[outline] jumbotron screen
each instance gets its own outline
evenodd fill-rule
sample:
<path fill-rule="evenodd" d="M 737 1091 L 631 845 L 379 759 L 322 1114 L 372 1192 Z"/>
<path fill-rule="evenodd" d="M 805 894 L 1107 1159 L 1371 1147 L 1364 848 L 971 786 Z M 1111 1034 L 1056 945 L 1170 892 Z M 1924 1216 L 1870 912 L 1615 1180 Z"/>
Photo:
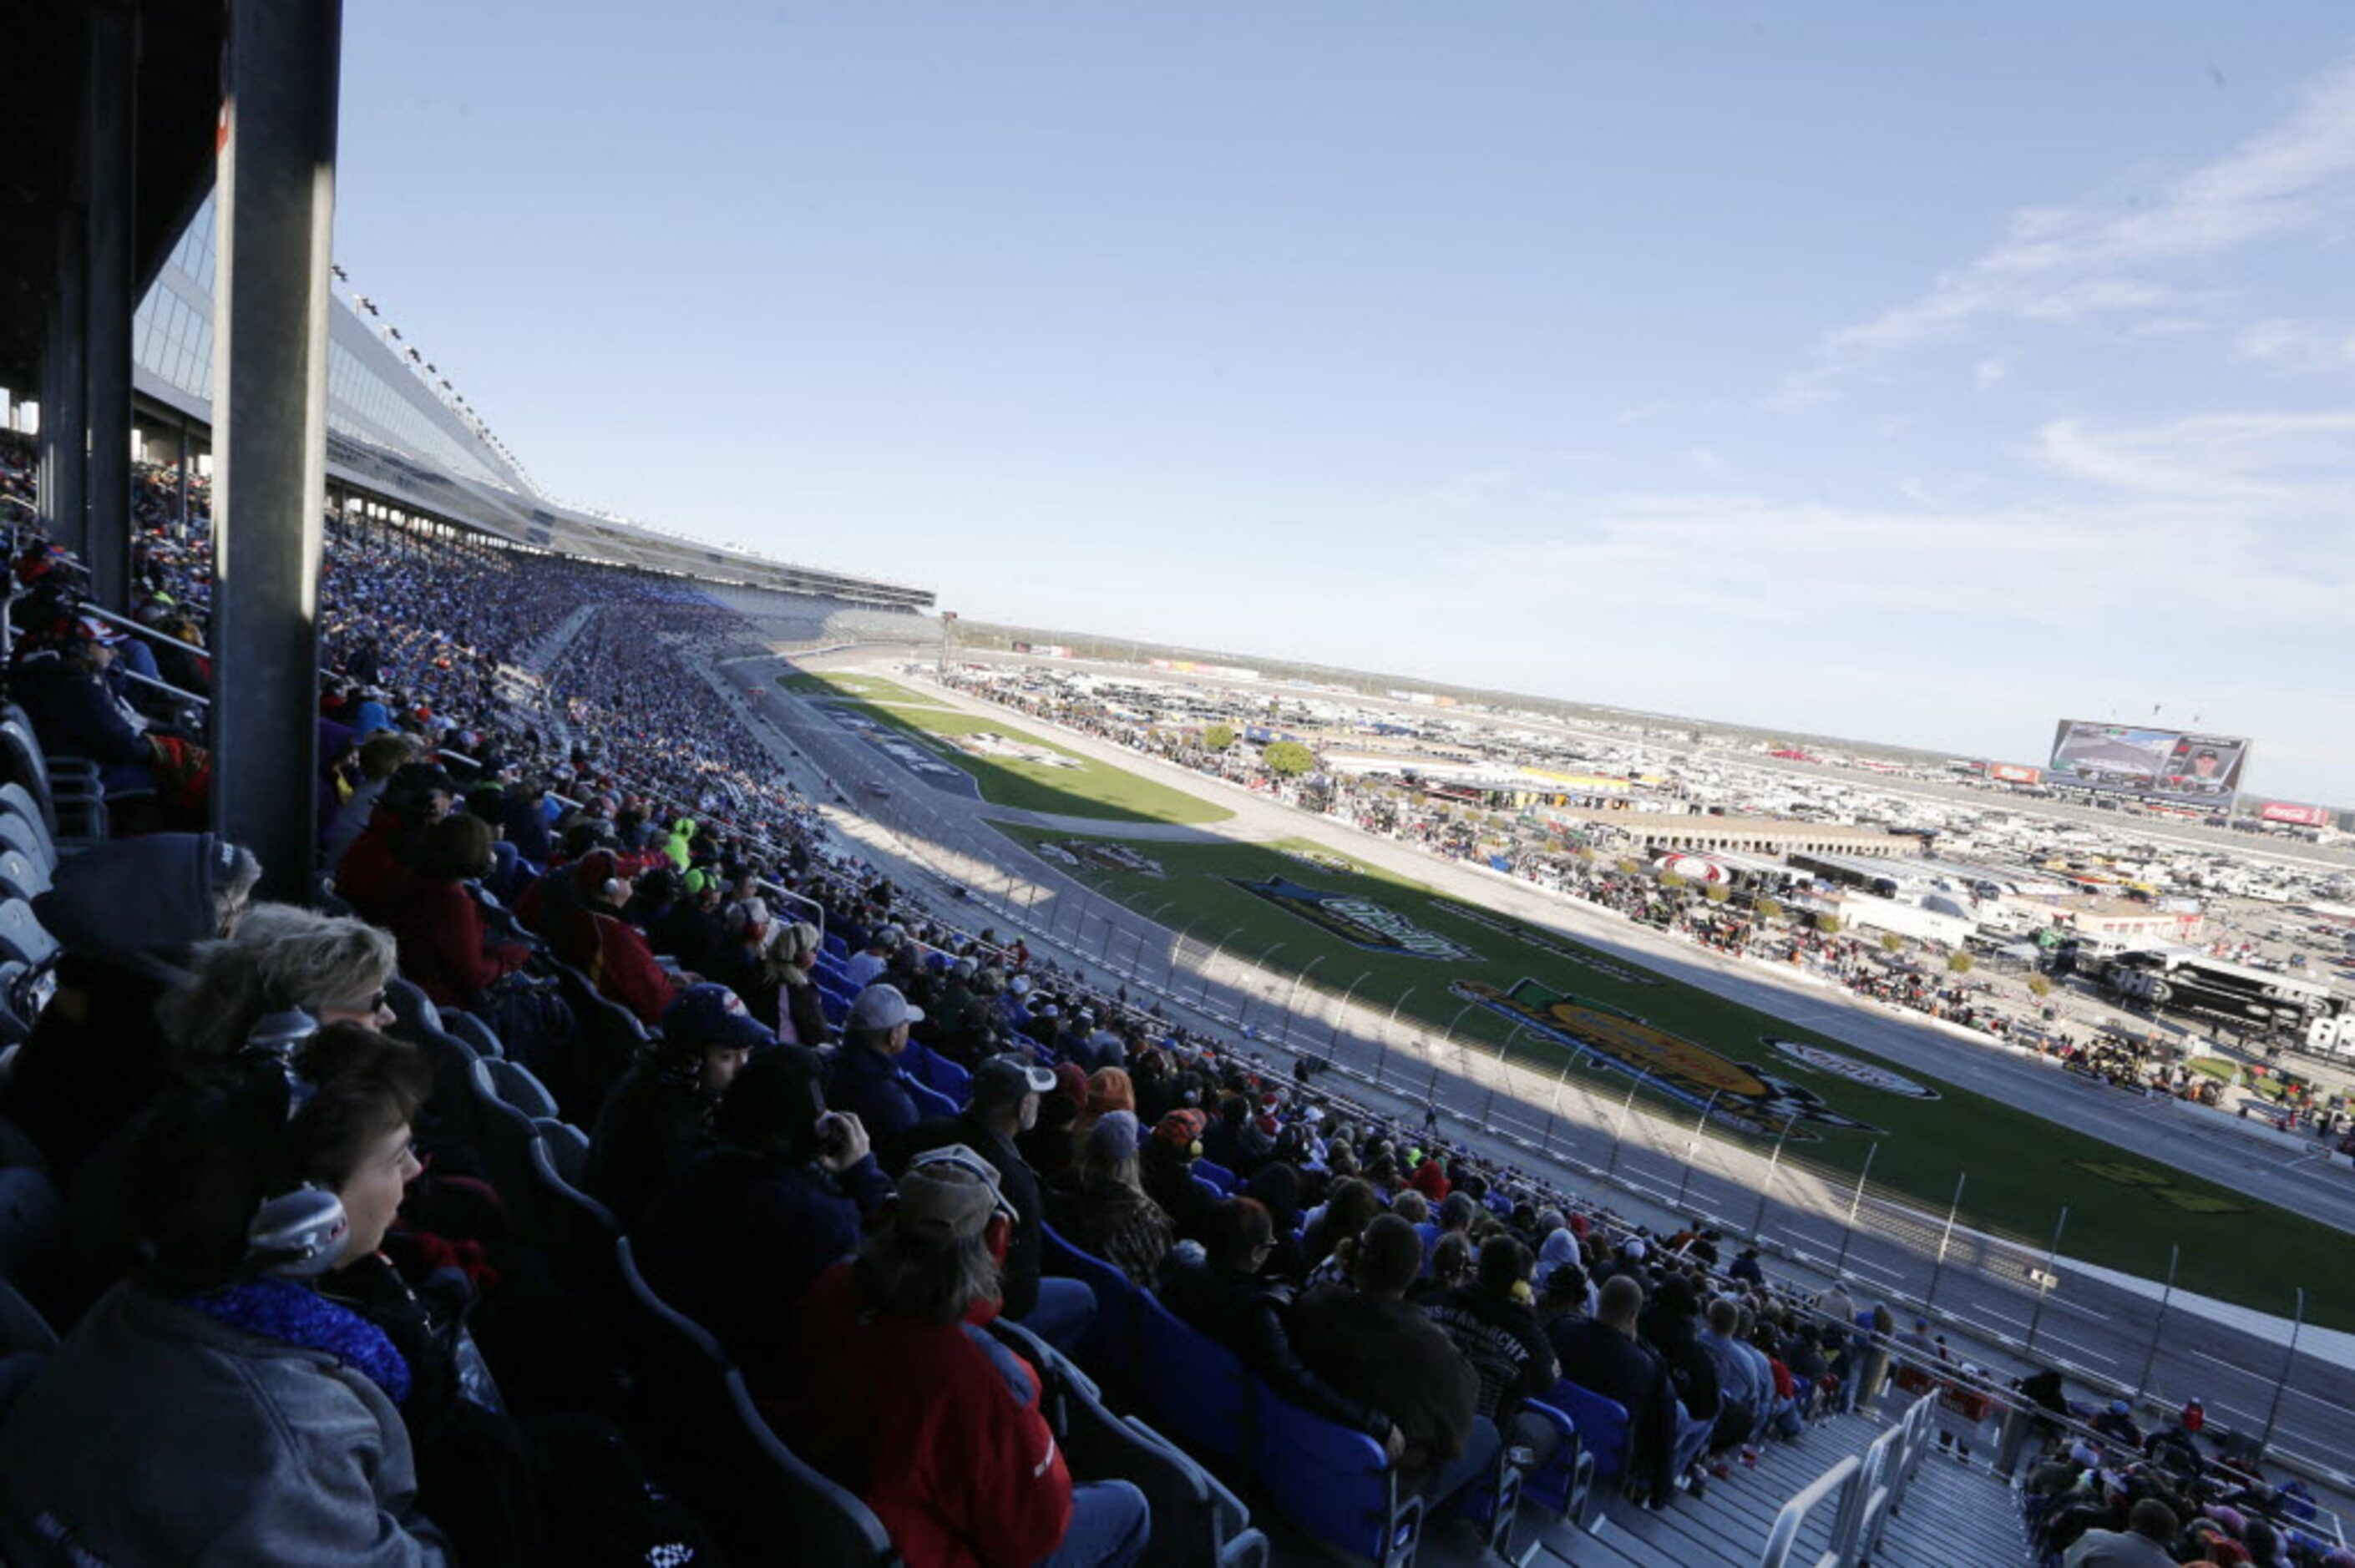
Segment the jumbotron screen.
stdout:
<path fill-rule="evenodd" d="M 2058 725 L 2048 771 L 2048 782 L 2183 804 L 2229 806 L 2239 788 L 2251 746 L 2250 739 L 2122 724 L 2063 719 Z"/>

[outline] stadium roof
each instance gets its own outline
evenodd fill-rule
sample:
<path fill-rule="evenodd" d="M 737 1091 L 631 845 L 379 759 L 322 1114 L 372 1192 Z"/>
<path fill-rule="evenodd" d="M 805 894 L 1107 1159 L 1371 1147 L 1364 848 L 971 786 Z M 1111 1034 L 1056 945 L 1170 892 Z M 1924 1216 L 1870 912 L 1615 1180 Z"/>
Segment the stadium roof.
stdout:
<path fill-rule="evenodd" d="M 818 595 L 879 608 L 916 610 L 932 607 L 932 591 L 886 580 L 800 566 L 686 537 L 549 500 L 456 395 L 414 345 L 396 347 L 354 301 L 338 292 L 329 323 L 328 477 L 399 505 L 521 545 L 591 560 L 783 592 Z M 134 386 L 142 397 L 208 428 L 211 421 L 214 248 L 214 203 L 206 199 L 157 271 L 133 321 Z"/>

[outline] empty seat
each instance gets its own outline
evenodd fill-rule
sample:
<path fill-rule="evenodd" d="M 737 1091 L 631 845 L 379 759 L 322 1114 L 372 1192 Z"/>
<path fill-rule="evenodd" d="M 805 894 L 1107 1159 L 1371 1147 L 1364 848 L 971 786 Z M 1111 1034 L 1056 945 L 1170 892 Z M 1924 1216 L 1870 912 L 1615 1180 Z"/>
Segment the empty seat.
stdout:
<path fill-rule="evenodd" d="M 423 1028 L 441 1033 L 445 1027 L 439 1009 L 421 989 L 412 982 L 396 976 L 388 981 L 385 989 L 389 1001 L 399 1022 L 411 1029 Z"/>
<path fill-rule="evenodd" d="M 1146 1410 L 1156 1425 L 1188 1451 L 1241 1468 L 1249 1459 L 1252 1408 L 1251 1379 L 1239 1354 L 1176 1317 L 1159 1299 L 1147 1291 L 1135 1296 L 1138 1328 L 1138 1377 Z"/>
<path fill-rule="evenodd" d="M 48 872 L 22 852 L 15 850 L 0 850 L 0 895 L 29 901 L 48 891 L 52 885 Z"/>
<path fill-rule="evenodd" d="M 32 835 L 29 853 L 36 861 L 54 870 L 59 858 L 56 842 L 38 804 L 22 784 L 11 780 L 0 785 L 0 814 L 14 817 L 24 823 Z"/>
<path fill-rule="evenodd" d="M 1198 1158 L 1191 1162 L 1190 1173 L 1197 1179 L 1209 1184 L 1220 1196 L 1231 1196 L 1241 1188 L 1241 1181 L 1233 1171 L 1207 1159 Z"/>
<path fill-rule="evenodd" d="M 500 1057 L 478 1059 L 478 1069 L 486 1075 L 498 1097 L 531 1120 L 559 1118 L 557 1102 L 549 1090 L 527 1066 Z"/>
<path fill-rule="evenodd" d="M 31 970 L 43 971 L 53 966 L 61 952 L 58 943 L 39 923 L 27 902 L 13 899 L 0 902 L 0 958 L 23 963 Z"/>
<path fill-rule="evenodd" d="M 1061 1435 L 1075 1478 L 1128 1480 L 1144 1492 L 1151 1510 L 1152 1531 L 1142 1563 L 1151 1568 L 1195 1568 L 1199 1565 L 1265 1564 L 1269 1547 L 1263 1532 L 1251 1527 L 1249 1510 L 1196 1460 L 1140 1419 L 1115 1416 L 1090 1389 L 1073 1383 L 1067 1392 L 1065 1428 Z"/>
<path fill-rule="evenodd" d="M 534 1229 L 536 1196 L 531 1148 L 537 1137 L 533 1114 L 508 1101 L 490 1069 L 512 1065 L 479 1057 L 469 1065 L 468 1076 L 480 1153 L 486 1172 L 506 1203 L 511 1223 L 520 1231 Z"/>
<path fill-rule="evenodd" d="M 633 1375 L 630 1400 L 631 1421 L 650 1439 L 648 1451 L 668 1466 L 668 1478 L 719 1538 L 733 1563 L 885 1564 L 900 1561 L 879 1525 L 862 1502 L 794 1457 L 760 1415 L 737 1372 L 712 1335 L 662 1300 L 640 1273 L 628 1237 L 613 1244 L 629 1327 L 624 1341 Z"/>
<path fill-rule="evenodd" d="M 1615 1483 L 1625 1475 L 1631 1418 L 1624 1406 L 1566 1378 L 1558 1381 L 1541 1398 L 1541 1403 L 1564 1414 L 1579 1435 L 1581 1448 L 1592 1461 L 1592 1479 L 1598 1483 Z"/>
<path fill-rule="evenodd" d="M 1141 1293 L 1122 1270 L 1060 1236 L 1051 1225 L 1042 1225 L 1042 1266 L 1047 1273 L 1080 1280 L 1092 1287 L 1098 1308 L 1079 1347 L 1080 1361 L 1101 1381 L 1116 1383 L 1126 1379 L 1137 1363 L 1137 1320 Z"/>
<path fill-rule="evenodd" d="M 468 1046 L 477 1056 L 506 1057 L 504 1046 L 498 1035 L 480 1018 L 469 1012 L 446 1010 L 442 1014 L 444 1025 L 450 1033 Z"/>
<path fill-rule="evenodd" d="M 607 1206 L 582 1190 L 580 1174 L 586 1152 L 586 1138 L 568 1123 L 538 1122 L 529 1153 L 535 1192 L 535 1214 L 539 1235 L 560 1279 L 573 1291 L 594 1319 L 611 1326 L 622 1298 L 622 1282 L 615 1267 L 614 1244 L 621 1234 L 619 1221 Z"/>

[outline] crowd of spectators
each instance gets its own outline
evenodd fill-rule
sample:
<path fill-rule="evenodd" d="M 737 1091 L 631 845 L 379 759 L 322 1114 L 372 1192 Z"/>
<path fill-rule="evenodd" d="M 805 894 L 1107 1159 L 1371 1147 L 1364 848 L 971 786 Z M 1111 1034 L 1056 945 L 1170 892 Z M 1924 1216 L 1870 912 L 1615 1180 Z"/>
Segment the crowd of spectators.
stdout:
<path fill-rule="evenodd" d="M 202 832 L 128 835 L 65 860 L 34 910 L 66 949 L 58 985 L 0 1099 L 69 1201 L 67 1245 L 24 1285 L 68 1333 L 0 1415 L 0 1546 L 13 1562 L 689 1563 L 718 1559 L 690 1485 L 631 1417 L 627 1361 L 553 1241 L 510 1220 L 520 1201 L 486 1143 L 454 1019 L 396 1011 L 397 979 L 490 1026 L 589 1137 L 581 1181 L 628 1233 L 647 1281 L 722 1344 L 782 1438 L 868 1503 L 911 1564 L 1131 1563 L 1154 1526 L 1135 1486 L 1072 1473 L 1042 1410 L 1043 1371 L 998 1321 L 1076 1354 L 1100 1312 L 1093 1291 L 1050 1265 L 1064 1245 L 1096 1254 L 1296 1404 L 1380 1443 L 1406 1488 L 1442 1497 L 1503 1466 L 1542 1466 L 1560 1436 L 1530 1406 L 1566 1376 L 1625 1406 L 1632 1425 L 1625 1490 L 1642 1507 L 1682 1506 L 1818 1422 L 1919 1378 L 1977 1386 L 1934 1340 L 1902 1341 L 1887 1308 L 1790 1290 L 1699 1221 L 1663 1234 L 1321 1089 L 1304 1063 L 1288 1072 L 1162 1019 L 929 906 L 836 841 L 692 663 L 730 638 L 725 612 L 670 582 L 340 525 L 331 550 L 321 753 L 323 912 L 252 900 L 263 867 Z M 208 567 L 200 536 L 161 524 L 143 542 L 143 594 L 197 606 Z M 507 677 L 560 627 L 578 621 L 542 697 Z M 944 1107 L 907 1069 L 935 1057 L 964 1074 L 963 1103 Z M 608 1012 L 636 1021 L 635 1049 L 614 1055 Z"/>

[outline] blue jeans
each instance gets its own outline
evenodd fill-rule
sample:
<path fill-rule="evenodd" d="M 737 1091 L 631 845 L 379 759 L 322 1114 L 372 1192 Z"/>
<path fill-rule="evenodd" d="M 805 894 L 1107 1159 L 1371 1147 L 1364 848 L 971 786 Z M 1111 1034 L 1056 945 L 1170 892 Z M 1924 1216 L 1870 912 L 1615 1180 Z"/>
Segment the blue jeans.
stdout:
<path fill-rule="evenodd" d="M 1673 1472 L 1680 1477 L 1700 1456 L 1716 1424 L 1715 1417 L 1696 1417 L 1689 1414 L 1679 1401 L 1673 1404 L 1677 1421 L 1677 1431 L 1674 1442 Z"/>
<path fill-rule="evenodd" d="M 1039 1568 L 1125 1568 L 1140 1556 L 1150 1538 L 1150 1512 L 1147 1499 L 1138 1488 L 1125 1480 L 1078 1483 L 1072 1489 L 1072 1513 L 1061 1542 Z"/>
<path fill-rule="evenodd" d="M 1039 1282 L 1038 1297 L 1029 1313 L 1018 1320 L 1025 1328 L 1065 1355 L 1072 1355 L 1096 1316 L 1097 1305 L 1092 1288 L 1080 1280 L 1043 1276 Z"/>
<path fill-rule="evenodd" d="M 1503 1442 L 1497 1425 L 1489 1418 L 1476 1415 L 1462 1452 L 1424 1484 L 1423 1494 L 1434 1503 L 1443 1502 L 1465 1488 L 1484 1471 L 1495 1467 Z"/>

